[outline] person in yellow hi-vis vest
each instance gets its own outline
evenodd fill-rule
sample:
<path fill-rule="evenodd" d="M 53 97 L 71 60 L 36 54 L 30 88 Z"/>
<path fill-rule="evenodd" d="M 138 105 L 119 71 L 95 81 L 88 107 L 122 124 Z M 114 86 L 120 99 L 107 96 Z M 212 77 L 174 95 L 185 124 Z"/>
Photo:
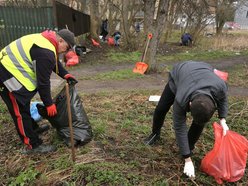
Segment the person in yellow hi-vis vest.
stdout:
<path fill-rule="evenodd" d="M 0 51 L 0 95 L 7 106 L 15 124 L 19 136 L 21 140 L 27 147 L 22 153 L 44 153 L 56 151 L 56 146 L 42 144 L 42 140 L 39 138 L 39 134 L 43 132 L 49 128 L 48 125 L 42 128 L 37 125 L 32 118 L 30 112 L 30 102 L 34 95 L 38 92 L 42 101 L 46 107 L 48 115 L 52 117 L 56 115 L 57 113 L 56 105 L 52 102 L 50 83 L 50 77 L 53 71 L 57 73 L 60 77 L 65 79 L 70 83 L 77 83 L 77 80 L 63 68 L 62 64 L 58 60 L 58 54 L 65 52 L 74 47 L 75 43 L 74 34 L 67 29 L 63 29 L 57 32 L 47 30 L 41 33 L 32 34 L 24 36 L 12 42 Z"/>

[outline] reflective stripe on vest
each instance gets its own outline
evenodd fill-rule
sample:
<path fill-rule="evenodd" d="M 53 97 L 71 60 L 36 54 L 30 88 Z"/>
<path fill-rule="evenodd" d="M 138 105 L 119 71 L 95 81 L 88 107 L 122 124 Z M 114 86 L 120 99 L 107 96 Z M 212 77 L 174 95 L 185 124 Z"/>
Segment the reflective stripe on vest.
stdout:
<path fill-rule="evenodd" d="M 29 52 L 34 43 L 35 44 L 41 48 L 45 48 L 50 50 L 54 53 L 55 57 L 55 61 L 57 57 L 56 54 L 56 50 L 54 46 L 50 41 L 45 38 L 40 34 L 32 34 L 30 35 L 24 36 L 11 43 L 2 50 L 1 53 L 6 53 L 7 55 L 3 57 L 2 61 L 1 62 L 4 67 L 28 90 L 31 91 L 35 90 L 37 86 L 36 73 L 36 62 L 32 60 Z"/>

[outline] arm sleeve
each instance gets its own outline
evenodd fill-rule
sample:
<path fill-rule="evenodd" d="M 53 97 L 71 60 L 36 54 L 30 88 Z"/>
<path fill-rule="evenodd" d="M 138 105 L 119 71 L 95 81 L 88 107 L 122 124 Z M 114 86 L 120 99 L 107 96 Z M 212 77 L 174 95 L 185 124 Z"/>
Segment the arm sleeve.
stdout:
<path fill-rule="evenodd" d="M 69 73 L 68 72 L 62 65 L 58 60 L 57 64 L 58 62 L 58 75 L 62 78 L 64 78 L 65 75 Z M 56 74 L 56 64 L 53 70 Z"/>
<path fill-rule="evenodd" d="M 177 144 L 178 144 L 181 155 L 185 158 L 190 157 L 190 150 L 188 140 L 188 129 L 186 123 L 186 111 L 175 101 L 173 105 L 173 119 L 174 127 L 176 138 Z"/>
<path fill-rule="evenodd" d="M 31 49 L 30 52 L 32 60 L 34 60 L 36 74 L 37 84 L 37 90 L 39 94 L 41 99 L 43 102 L 45 106 L 49 106 L 53 104 L 51 94 L 50 81 L 50 77 L 52 73 L 52 69 L 54 69 L 55 65 L 55 56 L 53 52 L 47 49 L 41 48 L 37 47 L 39 46 L 34 45 Z"/>
<path fill-rule="evenodd" d="M 219 118 L 226 118 L 226 117 L 228 113 L 228 98 L 227 93 L 228 89 L 226 84 L 222 83 L 224 84 L 217 84 L 219 85 L 215 87 L 215 88 L 211 90 L 211 93 L 216 103 Z"/>
<path fill-rule="evenodd" d="M 228 101 L 226 93 L 223 93 L 224 97 L 223 95 L 219 100 L 218 98 L 216 102 L 217 106 L 218 114 L 219 118 L 226 118 L 228 111 Z"/>

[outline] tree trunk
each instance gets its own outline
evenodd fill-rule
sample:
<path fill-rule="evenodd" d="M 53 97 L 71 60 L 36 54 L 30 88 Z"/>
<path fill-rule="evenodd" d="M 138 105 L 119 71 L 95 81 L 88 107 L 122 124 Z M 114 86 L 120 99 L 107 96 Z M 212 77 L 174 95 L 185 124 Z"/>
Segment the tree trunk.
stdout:
<path fill-rule="evenodd" d="M 98 7 L 98 0 L 91 0 L 90 3 L 90 9 L 91 17 L 90 15 L 91 22 L 91 26 L 90 33 L 92 38 L 97 38 L 98 40 L 98 34 L 99 22 L 99 18 L 97 17 L 99 14 L 98 8 L 95 7 Z"/>
<path fill-rule="evenodd" d="M 146 0 L 145 3 L 145 16 L 147 13 L 146 19 L 149 19 L 147 20 L 143 20 L 147 23 L 146 28 L 147 32 L 144 33 L 147 35 L 151 32 L 153 36 L 151 40 L 150 39 L 150 44 L 147 51 L 147 55 L 144 61 L 149 65 L 147 73 L 154 71 L 156 72 L 157 70 L 157 63 L 156 59 L 157 49 L 159 45 L 159 43 L 164 27 L 166 20 L 168 8 L 167 0 L 156 0 L 152 1 L 150 0 Z"/>
<path fill-rule="evenodd" d="M 125 44 L 126 46 L 130 46 L 130 32 L 129 27 L 130 29 L 129 22 L 129 8 L 130 0 L 122 0 L 122 26 L 123 26 L 122 28 L 125 36 L 125 40 L 123 41 L 127 42 Z"/>

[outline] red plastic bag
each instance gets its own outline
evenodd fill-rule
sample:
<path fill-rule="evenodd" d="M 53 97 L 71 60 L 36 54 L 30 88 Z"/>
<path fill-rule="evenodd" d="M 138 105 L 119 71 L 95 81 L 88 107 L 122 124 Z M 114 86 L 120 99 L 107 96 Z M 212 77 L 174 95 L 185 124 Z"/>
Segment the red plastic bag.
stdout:
<path fill-rule="evenodd" d="M 201 162 L 201 170 L 206 173 L 214 177 L 218 184 L 222 184 L 224 180 L 230 182 L 234 182 L 239 180 L 244 175 L 246 164 L 248 149 L 248 140 L 243 136 L 233 131 L 228 130 L 226 136 L 223 136 L 223 129 L 217 122 L 213 123 L 215 139 L 214 148 L 209 152 L 206 155 Z"/>
<path fill-rule="evenodd" d="M 108 40 L 108 45 L 110 46 L 114 46 L 115 45 L 114 38 L 113 37 L 109 37 Z"/>
<path fill-rule="evenodd" d="M 228 73 L 226 72 L 215 69 L 214 68 L 214 73 L 222 79 L 222 80 L 227 81 L 228 77 Z"/>
<path fill-rule="evenodd" d="M 99 43 L 95 40 L 93 38 L 91 39 L 93 46 L 100 47 L 101 49 L 100 43 Z"/>
<path fill-rule="evenodd" d="M 74 51 L 68 51 L 65 56 L 66 60 L 66 66 L 73 66 L 79 63 L 79 58 Z"/>

